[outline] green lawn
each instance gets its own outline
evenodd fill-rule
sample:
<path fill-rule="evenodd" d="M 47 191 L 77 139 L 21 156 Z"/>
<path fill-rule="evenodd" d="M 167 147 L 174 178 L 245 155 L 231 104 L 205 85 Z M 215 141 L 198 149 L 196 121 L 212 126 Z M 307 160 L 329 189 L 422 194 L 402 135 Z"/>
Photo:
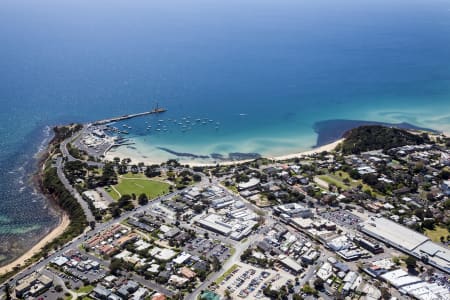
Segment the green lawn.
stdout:
<path fill-rule="evenodd" d="M 435 242 L 440 243 L 440 239 L 442 235 L 443 236 L 445 241 L 447 240 L 447 236 L 450 234 L 447 228 L 438 226 L 436 226 L 434 230 L 425 229 L 425 235 Z"/>
<path fill-rule="evenodd" d="M 122 195 L 128 194 L 130 195 L 133 193 L 138 196 L 142 193 L 144 193 L 151 199 L 164 194 L 168 193 L 170 185 L 166 183 L 162 182 L 145 179 L 135 178 L 134 179 L 128 178 L 120 178 L 118 184 L 113 187 Z M 116 200 L 121 197 L 112 189 L 108 189 L 108 193 L 110 194 L 112 198 Z"/>
<path fill-rule="evenodd" d="M 346 185 L 343 182 L 329 175 L 320 175 L 317 177 L 329 184 L 336 185 L 334 186 L 339 187 L 345 190 L 349 189 L 351 187 Z"/>
<path fill-rule="evenodd" d="M 84 293 L 89 294 L 94 288 L 94 286 L 90 285 L 86 285 L 88 286 L 83 286 L 76 290 L 77 293 Z"/>
<path fill-rule="evenodd" d="M 234 193 L 238 194 L 239 193 L 237 187 L 235 185 L 231 185 L 227 186 L 226 187 L 225 182 L 221 182 L 222 185 Z"/>
<path fill-rule="evenodd" d="M 105 190 L 112 198 L 116 200 L 120 198 L 120 196 L 115 190 L 110 187 L 106 187 Z"/>
<path fill-rule="evenodd" d="M 237 264 L 235 264 L 231 267 L 219 277 L 218 277 L 215 281 L 216 284 L 220 284 L 226 277 L 239 267 Z"/>
<path fill-rule="evenodd" d="M 362 182 L 362 180 L 356 180 L 352 179 L 348 173 L 341 171 L 337 171 L 339 172 L 331 173 L 323 176 L 325 176 L 329 177 L 331 181 L 332 180 L 336 181 L 340 184 L 335 185 L 344 189 L 349 189 L 349 187 L 356 188 L 360 183 L 362 186 L 362 190 L 370 190 L 373 194 L 375 196 L 378 198 L 383 198 L 385 197 L 381 194 L 377 192 L 368 185 Z M 343 181 L 346 177 L 349 181 L 349 186 L 345 185 Z M 321 178 L 325 181 L 327 181 L 325 179 Z"/>

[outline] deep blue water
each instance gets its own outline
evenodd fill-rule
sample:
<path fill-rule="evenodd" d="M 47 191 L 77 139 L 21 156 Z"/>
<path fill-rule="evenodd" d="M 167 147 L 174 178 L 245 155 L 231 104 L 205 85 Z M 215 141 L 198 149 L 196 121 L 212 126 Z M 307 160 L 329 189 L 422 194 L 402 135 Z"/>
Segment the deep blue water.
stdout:
<path fill-rule="evenodd" d="M 200 153 L 241 151 L 279 154 L 308 148 L 316 142 L 312 127 L 315 121 L 340 118 L 386 121 L 407 121 L 417 125 L 450 131 L 450 0 L 442 0 L 360 0 L 202 1 L 47 1 L 5 0 L 0 6 L 0 170 L 3 177 L 0 183 L 0 244 L 5 245 L 12 240 L 26 240 L 21 247 L 29 245 L 56 222 L 43 200 L 29 188 L 19 189 L 27 184 L 26 176 L 33 167 L 32 157 L 45 135 L 45 126 L 74 121 L 85 121 L 147 110 L 157 101 L 170 110 L 163 118 L 207 118 L 221 123 L 219 130 L 202 128 L 185 134 L 178 132 L 136 137 L 142 142 L 154 146 L 167 146 L 175 150 Z M 17 172 L 22 172 L 26 179 L 21 183 Z M 141 121 L 135 120 L 136 127 L 143 126 Z M 21 233 L 28 230 L 28 237 Z"/>

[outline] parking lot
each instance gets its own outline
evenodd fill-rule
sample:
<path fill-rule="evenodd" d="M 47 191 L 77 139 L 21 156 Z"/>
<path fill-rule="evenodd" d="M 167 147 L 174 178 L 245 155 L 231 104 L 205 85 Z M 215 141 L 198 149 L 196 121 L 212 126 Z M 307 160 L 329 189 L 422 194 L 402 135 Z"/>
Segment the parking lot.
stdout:
<path fill-rule="evenodd" d="M 431 283 L 435 283 L 448 289 L 449 291 L 450 289 L 450 277 L 447 275 L 443 273 L 439 272 L 434 272 L 430 278 L 429 281 Z"/>
<path fill-rule="evenodd" d="M 357 225 L 363 221 L 357 216 L 347 211 L 343 210 L 336 210 L 338 211 L 326 212 L 322 213 L 321 215 L 323 218 L 335 223 L 341 226 L 349 228 L 356 229 Z"/>
<path fill-rule="evenodd" d="M 215 243 L 208 239 L 198 237 L 191 241 L 192 242 L 187 243 L 183 250 L 199 257 L 204 256 L 208 258 L 215 256 L 220 261 L 226 261 L 230 256 L 230 249 L 226 246 L 221 243 Z"/>
<path fill-rule="evenodd" d="M 289 282 L 293 283 L 295 278 L 294 276 L 284 271 L 275 271 L 271 269 L 263 269 L 242 263 L 238 263 L 238 267 L 220 282 L 218 287 L 216 290 L 220 295 L 224 295 L 225 290 L 229 289 L 232 298 L 269 299 L 263 295 L 263 289 L 270 285 L 271 285 L 273 289 L 278 289 Z"/>

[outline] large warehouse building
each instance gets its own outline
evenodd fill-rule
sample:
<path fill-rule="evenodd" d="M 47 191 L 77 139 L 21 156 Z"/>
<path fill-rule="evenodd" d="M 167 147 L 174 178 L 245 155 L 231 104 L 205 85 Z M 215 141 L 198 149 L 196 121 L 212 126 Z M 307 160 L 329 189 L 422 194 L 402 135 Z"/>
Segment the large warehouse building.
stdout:
<path fill-rule="evenodd" d="M 370 236 L 375 238 L 404 252 L 424 261 L 433 266 L 450 274 L 450 249 L 433 242 L 427 237 L 406 227 L 385 218 L 372 217 L 367 221 L 362 223 L 358 226 L 359 230 Z"/>

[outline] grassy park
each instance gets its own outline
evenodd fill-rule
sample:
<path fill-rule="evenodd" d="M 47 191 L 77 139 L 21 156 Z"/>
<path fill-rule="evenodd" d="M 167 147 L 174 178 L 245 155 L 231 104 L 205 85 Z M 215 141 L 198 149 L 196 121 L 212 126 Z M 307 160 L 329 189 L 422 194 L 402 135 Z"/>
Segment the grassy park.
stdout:
<path fill-rule="evenodd" d="M 107 189 L 108 193 L 110 194 L 113 199 L 118 200 L 121 196 L 126 194 L 130 195 L 134 193 L 135 195 L 139 195 L 144 193 L 151 199 L 164 194 L 168 193 L 170 185 L 164 182 L 151 180 L 148 179 L 143 176 L 127 174 L 119 178 L 119 183 Z"/>
<path fill-rule="evenodd" d="M 447 236 L 450 234 L 447 228 L 438 226 L 437 226 L 432 230 L 426 229 L 424 233 L 428 237 L 433 241 L 439 243 L 440 243 L 440 238 L 443 237 L 444 237 L 445 242 L 447 240 Z"/>
<path fill-rule="evenodd" d="M 383 195 L 380 194 L 374 190 L 368 185 L 364 183 L 363 183 L 361 179 L 357 180 L 352 179 L 348 173 L 341 171 L 337 172 L 329 173 L 327 174 L 318 176 L 320 179 L 329 184 L 332 184 L 344 190 L 349 190 L 347 189 L 355 188 L 359 185 L 363 186 L 362 187 L 362 190 L 368 190 L 372 192 L 376 197 L 383 198 Z M 344 183 L 345 179 L 348 183 L 349 184 Z"/>

